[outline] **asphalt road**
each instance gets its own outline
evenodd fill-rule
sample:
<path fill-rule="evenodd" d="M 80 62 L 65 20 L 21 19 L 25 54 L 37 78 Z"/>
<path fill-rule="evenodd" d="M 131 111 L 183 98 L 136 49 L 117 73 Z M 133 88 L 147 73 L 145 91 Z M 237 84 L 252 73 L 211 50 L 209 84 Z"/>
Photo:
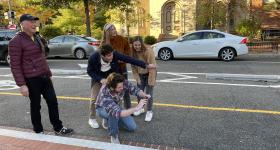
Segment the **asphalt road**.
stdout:
<path fill-rule="evenodd" d="M 134 141 L 146 143 L 161 144 L 176 147 L 181 147 L 193 150 L 232 150 L 249 150 L 280 149 L 280 119 L 279 82 L 264 82 L 244 81 L 222 80 L 211 80 L 206 78 L 207 73 L 249 74 L 258 75 L 280 75 L 280 56 L 276 55 L 251 55 L 238 58 L 235 62 L 224 62 L 214 59 L 179 59 L 165 62 L 158 60 L 158 82 L 155 88 L 154 95 L 154 117 L 151 123 L 144 122 L 144 115 L 135 118 L 139 128 L 135 133 L 130 133 L 122 130 L 120 133 L 120 140 Z M 87 98 L 89 97 L 90 79 L 85 73 L 85 69 L 81 68 L 79 64 L 86 64 L 88 60 L 69 59 L 48 59 L 49 63 L 54 75 L 53 79 L 57 95 L 60 96 L 59 106 L 61 118 L 66 126 L 74 128 L 77 134 L 82 135 L 100 137 L 107 137 L 107 132 L 103 129 L 91 129 L 87 123 L 89 102 Z M 12 81 L 11 73 L 7 66 L 0 65 L 0 125 L 24 128 L 32 128 L 30 120 L 29 107 L 29 100 L 17 95 L 18 90 Z M 44 101 L 42 104 L 42 118 L 45 129 L 51 131 L 52 129 L 48 119 L 47 107 Z"/>

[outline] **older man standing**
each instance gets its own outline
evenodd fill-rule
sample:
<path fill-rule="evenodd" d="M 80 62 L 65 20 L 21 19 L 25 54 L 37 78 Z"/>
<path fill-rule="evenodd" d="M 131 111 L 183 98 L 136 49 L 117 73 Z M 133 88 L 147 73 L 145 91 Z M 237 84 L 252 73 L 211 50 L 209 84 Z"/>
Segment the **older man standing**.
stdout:
<path fill-rule="evenodd" d="M 22 30 L 22 32 L 17 33 L 15 37 L 9 42 L 9 53 L 11 60 L 11 69 L 12 73 L 17 85 L 20 87 L 20 91 L 22 95 L 30 98 L 31 119 L 33 127 L 34 133 L 43 133 L 43 127 L 41 121 L 41 116 L 40 112 L 41 106 L 41 94 L 46 101 L 48 107 L 50 120 L 56 135 L 65 135 L 73 133 L 73 129 L 63 127 L 62 122 L 59 118 L 58 104 L 56 96 L 51 78 L 52 74 L 45 58 L 45 53 L 44 46 L 40 38 L 36 34 L 36 20 L 40 19 L 29 14 L 23 14 L 20 18 L 20 23 Z"/>

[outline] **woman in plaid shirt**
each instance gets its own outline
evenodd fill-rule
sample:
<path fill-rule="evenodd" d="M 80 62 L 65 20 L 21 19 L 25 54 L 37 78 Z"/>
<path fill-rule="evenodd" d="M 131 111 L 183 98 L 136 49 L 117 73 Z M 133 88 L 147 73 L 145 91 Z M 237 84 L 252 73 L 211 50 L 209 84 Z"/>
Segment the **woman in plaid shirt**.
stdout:
<path fill-rule="evenodd" d="M 121 75 L 116 73 L 113 73 L 108 76 L 106 85 L 102 86 L 96 100 L 96 110 L 99 115 L 103 118 L 108 120 L 108 127 L 109 134 L 111 137 L 111 142 L 119 144 L 120 143 L 118 137 L 119 130 L 119 126 L 121 126 L 128 130 L 132 132 L 136 130 L 137 126 L 131 114 L 139 110 L 146 104 L 147 104 L 147 99 L 151 97 L 145 93 L 136 86 L 126 80 L 125 80 L 124 76 Z M 123 101 L 124 93 L 128 90 L 130 94 L 138 97 L 142 97 L 144 99 L 141 99 L 137 106 L 132 108 L 126 109 L 122 108 L 121 103 Z"/>

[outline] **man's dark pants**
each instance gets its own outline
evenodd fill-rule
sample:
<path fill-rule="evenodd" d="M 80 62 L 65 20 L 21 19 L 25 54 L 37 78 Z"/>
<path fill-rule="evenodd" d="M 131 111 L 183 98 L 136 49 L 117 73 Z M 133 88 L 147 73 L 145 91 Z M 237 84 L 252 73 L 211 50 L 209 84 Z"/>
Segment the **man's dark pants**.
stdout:
<path fill-rule="evenodd" d="M 40 112 L 41 106 L 41 95 L 44 95 L 43 96 L 46 101 L 48 108 L 50 121 L 53 126 L 54 131 L 60 131 L 63 126 L 62 127 L 62 122 L 60 121 L 59 116 L 58 105 L 56 96 L 53 85 L 51 79 L 47 76 L 42 75 L 44 76 L 29 78 L 26 79 L 28 89 L 29 89 L 30 106 L 31 110 L 31 119 L 33 126 L 33 130 L 37 133 L 41 132 L 43 131 L 43 127 L 41 121 L 41 116 Z"/>

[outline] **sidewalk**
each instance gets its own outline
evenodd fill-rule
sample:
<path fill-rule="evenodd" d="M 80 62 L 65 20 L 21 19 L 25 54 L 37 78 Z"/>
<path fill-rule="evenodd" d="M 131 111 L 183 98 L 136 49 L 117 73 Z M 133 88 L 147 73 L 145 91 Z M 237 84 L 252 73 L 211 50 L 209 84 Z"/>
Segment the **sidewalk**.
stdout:
<path fill-rule="evenodd" d="M 75 135 L 68 137 L 56 136 L 51 132 L 43 134 L 36 134 L 31 131 L 33 130 L 23 129 L 18 128 L 4 127 L 0 126 L 0 150 L 93 150 L 97 149 L 120 150 L 147 150 L 152 149 L 181 150 L 181 149 L 170 147 L 159 145 L 147 144 L 143 143 L 127 142 L 123 142 L 123 144 L 113 144 L 109 143 L 108 139 L 100 139 L 81 136 Z"/>

